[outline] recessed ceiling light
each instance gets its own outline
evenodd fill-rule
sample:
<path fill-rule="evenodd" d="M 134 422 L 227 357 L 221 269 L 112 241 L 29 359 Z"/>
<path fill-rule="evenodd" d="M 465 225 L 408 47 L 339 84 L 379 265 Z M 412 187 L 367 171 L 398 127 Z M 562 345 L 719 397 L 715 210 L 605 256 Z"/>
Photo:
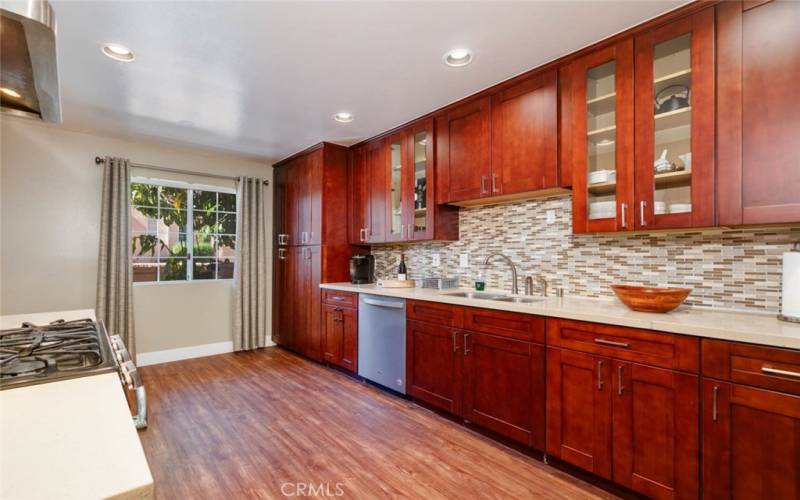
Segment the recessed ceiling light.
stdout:
<path fill-rule="evenodd" d="M 348 123 L 353 121 L 354 117 L 351 113 L 347 112 L 340 112 L 333 115 L 333 119 L 338 122 L 343 123 Z"/>
<path fill-rule="evenodd" d="M 0 87 L 0 92 L 1 92 L 6 95 L 13 98 L 21 98 L 21 94 L 14 90 L 9 88 L 4 87 Z"/>
<path fill-rule="evenodd" d="M 128 48 L 122 45 L 114 43 L 106 43 L 102 48 L 102 53 L 108 57 L 118 61 L 127 62 L 133 61 L 135 57 L 132 51 Z"/>
<path fill-rule="evenodd" d="M 460 67 L 465 66 L 471 62 L 473 58 L 471 50 L 461 48 L 459 49 L 454 49 L 446 53 L 443 58 L 444 62 L 449 66 L 454 67 Z"/>

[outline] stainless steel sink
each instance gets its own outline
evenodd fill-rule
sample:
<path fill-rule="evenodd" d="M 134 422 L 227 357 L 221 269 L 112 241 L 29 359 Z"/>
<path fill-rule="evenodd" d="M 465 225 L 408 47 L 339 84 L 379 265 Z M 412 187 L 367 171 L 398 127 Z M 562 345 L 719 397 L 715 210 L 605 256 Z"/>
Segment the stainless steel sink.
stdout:
<path fill-rule="evenodd" d="M 489 293 L 485 292 L 479 292 L 464 291 L 460 292 L 456 292 L 443 294 L 444 295 L 455 297 L 459 297 L 472 299 L 491 300 L 499 300 L 507 297 L 506 295 Z"/>
<path fill-rule="evenodd" d="M 543 298 L 530 297 L 516 296 L 505 296 L 507 297 L 497 298 L 492 300 L 515 303 L 528 304 L 540 302 L 546 300 Z"/>

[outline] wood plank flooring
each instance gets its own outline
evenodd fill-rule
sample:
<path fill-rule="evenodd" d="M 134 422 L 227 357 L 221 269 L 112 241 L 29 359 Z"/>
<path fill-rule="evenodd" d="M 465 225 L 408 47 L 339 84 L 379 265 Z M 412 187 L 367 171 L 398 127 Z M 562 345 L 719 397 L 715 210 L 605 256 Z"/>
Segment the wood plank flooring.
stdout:
<path fill-rule="evenodd" d="M 312 496 L 363 499 L 398 498 L 430 499 L 515 498 L 568 499 L 613 498 L 607 493 L 409 402 L 276 347 L 253 352 L 221 355 L 142 368 L 150 406 L 149 428 L 140 434 L 155 481 L 157 499 L 203 499 L 276 498 Z"/>

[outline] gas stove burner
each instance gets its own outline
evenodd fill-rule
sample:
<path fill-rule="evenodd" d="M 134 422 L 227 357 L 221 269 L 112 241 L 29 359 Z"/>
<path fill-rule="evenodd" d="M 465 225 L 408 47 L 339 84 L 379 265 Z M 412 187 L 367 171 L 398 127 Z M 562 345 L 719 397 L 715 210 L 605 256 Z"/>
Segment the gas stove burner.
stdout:
<path fill-rule="evenodd" d="M 115 367 L 115 361 L 109 350 L 108 337 L 102 324 L 89 319 L 66 321 L 60 320 L 44 325 L 39 325 L 27 322 L 16 328 L 0 331 L 0 388 L 20 385 L 24 382 L 36 383 L 42 379 L 62 378 Z"/>

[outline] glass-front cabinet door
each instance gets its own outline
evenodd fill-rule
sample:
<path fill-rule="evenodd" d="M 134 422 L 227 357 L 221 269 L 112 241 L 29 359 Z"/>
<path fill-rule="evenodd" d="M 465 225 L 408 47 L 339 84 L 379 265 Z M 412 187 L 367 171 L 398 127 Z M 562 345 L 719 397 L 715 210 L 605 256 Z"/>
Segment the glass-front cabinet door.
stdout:
<path fill-rule="evenodd" d="M 632 142 L 633 108 L 633 42 L 629 39 L 616 45 L 590 54 L 574 62 L 571 68 L 572 88 L 574 177 L 573 196 L 573 216 L 574 232 L 618 231 L 630 228 L 632 223 L 631 207 L 633 199 L 633 146 Z"/>
<path fill-rule="evenodd" d="M 409 194 L 407 198 L 408 202 L 406 224 L 407 222 L 408 239 L 430 239 L 432 235 L 433 212 L 434 208 L 433 189 L 428 182 L 432 182 L 433 160 L 433 121 L 427 121 L 417 126 L 411 127 L 408 132 L 408 177 L 409 182 L 406 189 Z"/>
<path fill-rule="evenodd" d="M 638 36 L 635 41 L 636 106 L 635 229 L 651 229 L 711 226 L 714 222 L 714 94 L 713 9 L 706 10 Z"/>
<path fill-rule="evenodd" d="M 408 203 L 406 199 L 405 178 L 406 153 L 405 148 L 406 142 L 404 133 L 398 133 L 388 139 L 387 167 L 388 171 L 387 180 L 389 184 L 388 189 L 388 222 L 387 241 L 403 241 L 409 239 L 406 222 L 406 211 Z"/>

